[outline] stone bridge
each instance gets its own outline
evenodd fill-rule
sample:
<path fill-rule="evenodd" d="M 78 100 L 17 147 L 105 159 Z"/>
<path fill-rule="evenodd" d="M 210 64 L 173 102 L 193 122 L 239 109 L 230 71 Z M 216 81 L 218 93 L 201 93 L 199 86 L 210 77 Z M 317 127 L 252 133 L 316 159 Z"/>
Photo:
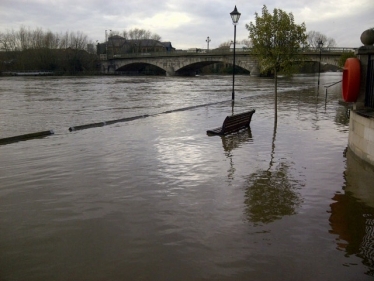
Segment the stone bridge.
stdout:
<path fill-rule="evenodd" d="M 182 75 L 195 75 L 198 70 L 205 66 L 217 63 L 223 63 L 232 65 L 233 61 L 233 51 L 212 51 L 208 52 L 205 50 L 198 52 L 177 51 L 166 53 L 140 53 L 115 55 L 109 58 L 101 56 L 101 72 L 107 74 L 114 74 L 119 72 L 136 71 L 145 65 L 153 65 L 163 70 L 167 76 Z M 302 53 L 306 56 L 305 61 L 314 61 L 326 64 L 336 65 L 342 53 L 348 50 L 336 48 L 337 50 L 322 51 L 321 54 L 317 51 L 311 51 Z M 259 75 L 259 69 L 258 64 L 254 56 L 248 51 L 237 51 L 236 56 L 235 65 L 240 67 L 250 72 L 250 75 Z"/>

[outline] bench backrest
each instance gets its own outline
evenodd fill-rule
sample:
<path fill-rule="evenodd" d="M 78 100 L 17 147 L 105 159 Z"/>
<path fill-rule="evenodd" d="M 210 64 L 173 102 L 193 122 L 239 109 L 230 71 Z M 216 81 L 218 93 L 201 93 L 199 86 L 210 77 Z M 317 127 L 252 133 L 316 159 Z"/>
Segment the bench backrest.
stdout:
<path fill-rule="evenodd" d="M 225 132 L 230 132 L 239 130 L 242 128 L 249 127 L 253 113 L 256 112 L 253 110 L 251 111 L 245 112 L 238 114 L 230 116 L 227 116 L 224 121 L 222 127 L 222 131 Z"/>

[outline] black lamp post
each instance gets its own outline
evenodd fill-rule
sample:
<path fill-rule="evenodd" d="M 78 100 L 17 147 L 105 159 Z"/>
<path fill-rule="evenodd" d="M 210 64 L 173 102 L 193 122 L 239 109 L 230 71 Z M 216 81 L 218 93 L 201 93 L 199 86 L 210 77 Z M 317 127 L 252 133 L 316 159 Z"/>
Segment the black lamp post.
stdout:
<path fill-rule="evenodd" d="M 108 59 L 108 39 L 107 30 L 105 30 L 105 41 L 106 55 Z M 109 30 L 110 32 L 113 30 Z"/>
<path fill-rule="evenodd" d="M 318 43 L 319 53 L 319 61 L 318 76 L 318 91 L 319 93 L 320 79 L 320 74 L 321 58 L 321 52 L 323 45 L 323 43 L 321 39 L 320 39 L 316 42 Z"/>
<path fill-rule="evenodd" d="M 209 35 L 206 40 L 207 44 L 207 52 L 209 52 L 209 42 L 211 41 L 209 37 Z"/>
<path fill-rule="evenodd" d="M 236 26 L 239 20 L 241 13 L 238 12 L 236 7 L 236 5 L 234 9 L 230 14 L 234 27 L 234 42 L 233 59 L 233 77 L 232 94 L 232 101 L 236 100 L 235 99 L 234 83 L 235 81 L 235 60 L 236 42 Z"/>
<path fill-rule="evenodd" d="M 107 36 L 107 30 L 105 30 L 105 53 L 107 57 L 107 43 L 108 45 L 107 39 L 108 41 Z"/>

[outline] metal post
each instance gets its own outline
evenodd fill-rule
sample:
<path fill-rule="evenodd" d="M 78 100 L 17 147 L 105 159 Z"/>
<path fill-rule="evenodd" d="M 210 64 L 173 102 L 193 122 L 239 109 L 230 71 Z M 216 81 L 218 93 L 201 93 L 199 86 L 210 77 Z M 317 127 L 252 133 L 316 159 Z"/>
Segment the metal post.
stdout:
<path fill-rule="evenodd" d="M 107 30 L 105 30 L 105 54 L 107 57 L 107 43 L 108 45 L 107 38 Z"/>
<path fill-rule="evenodd" d="M 320 74 L 321 58 L 321 53 L 323 45 L 323 42 L 320 38 L 317 42 L 319 49 L 320 53 L 319 54 L 319 60 L 318 75 L 318 80 L 317 97 L 319 94 L 320 78 Z"/>
<path fill-rule="evenodd" d="M 235 62 L 236 44 L 236 26 L 240 17 L 241 13 L 238 12 L 236 6 L 235 6 L 234 10 L 230 13 L 234 26 L 234 42 L 233 59 L 233 77 L 232 94 L 232 99 L 233 103 L 235 99 L 235 92 L 234 88 L 235 78 Z"/>
<path fill-rule="evenodd" d="M 326 110 L 327 98 L 327 88 L 326 86 L 325 93 L 325 108 Z"/>
<path fill-rule="evenodd" d="M 234 42 L 233 59 L 233 74 L 232 91 L 232 101 L 236 100 L 235 99 L 235 92 L 234 88 L 235 80 L 235 59 L 236 43 L 236 25 L 234 25 Z"/>

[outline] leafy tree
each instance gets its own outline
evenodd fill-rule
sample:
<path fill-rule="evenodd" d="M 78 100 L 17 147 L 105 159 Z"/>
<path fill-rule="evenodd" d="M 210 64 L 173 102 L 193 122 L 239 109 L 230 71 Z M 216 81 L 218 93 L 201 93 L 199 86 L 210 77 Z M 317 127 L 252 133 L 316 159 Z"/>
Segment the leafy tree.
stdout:
<path fill-rule="evenodd" d="M 261 72 L 264 73 L 273 73 L 275 80 L 275 126 L 277 123 L 277 73 L 281 71 L 286 74 L 290 74 L 294 71 L 293 62 L 302 60 L 300 52 L 306 45 L 306 41 L 307 37 L 305 24 L 297 25 L 294 21 L 294 17 L 292 13 L 288 14 L 280 9 L 274 9 L 272 14 L 269 12 L 265 4 L 262 9 L 262 17 L 255 13 L 255 22 L 246 25 L 246 27 L 249 32 L 249 38 L 252 43 L 252 53 L 257 58 Z"/>
<path fill-rule="evenodd" d="M 355 52 L 344 52 L 340 57 L 338 61 L 338 64 L 340 67 L 344 67 L 345 61 L 349 58 L 354 58 L 357 56 L 353 53 Z"/>
<path fill-rule="evenodd" d="M 323 46 L 324 47 L 335 47 L 336 45 L 336 43 L 334 39 L 323 34 L 319 32 L 315 31 L 309 31 L 307 34 L 307 40 L 309 47 L 317 49 L 318 47 L 318 43 L 321 39 Z"/>

